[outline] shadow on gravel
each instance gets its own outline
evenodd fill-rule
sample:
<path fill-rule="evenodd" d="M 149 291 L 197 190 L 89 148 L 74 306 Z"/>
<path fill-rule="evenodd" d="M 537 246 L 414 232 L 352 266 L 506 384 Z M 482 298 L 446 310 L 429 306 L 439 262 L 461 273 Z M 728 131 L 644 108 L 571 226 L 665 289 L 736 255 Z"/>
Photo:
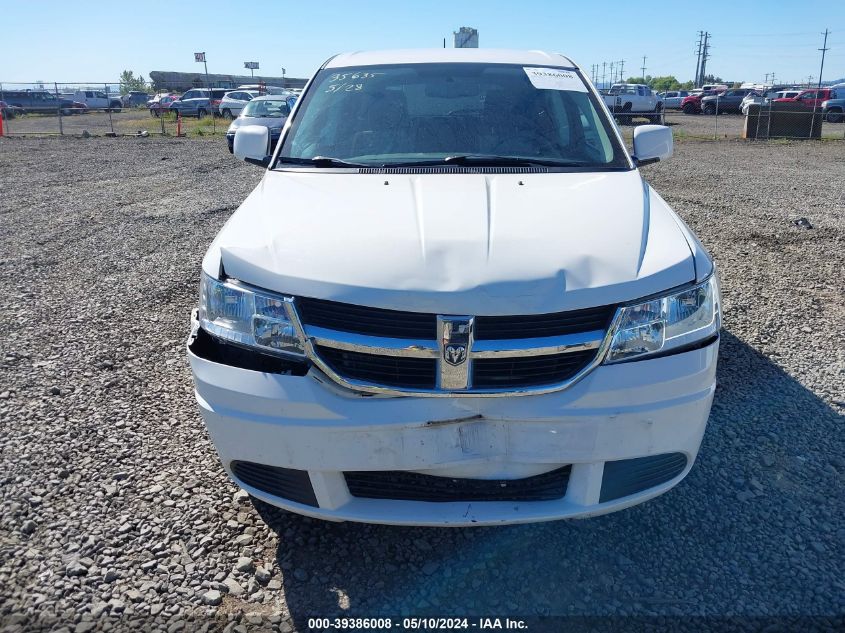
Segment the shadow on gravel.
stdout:
<path fill-rule="evenodd" d="M 695 468 L 677 488 L 651 502 L 621 512 L 588 520 L 490 528 L 449 529 L 407 528 L 317 521 L 277 511 L 263 511 L 264 519 L 279 536 L 278 563 L 283 570 L 286 601 L 297 627 L 306 630 L 308 617 L 402 615 L 565 615 L 572 614 L 759 615 L 842 614 L 845 586 L 840 578 L 845 538 L 842 495 L 829 492 L 840 489 L 843 467 L 842 416 L 770 361 L 730 333 L 723 332 L 718 389 L 708 430 Z"/>

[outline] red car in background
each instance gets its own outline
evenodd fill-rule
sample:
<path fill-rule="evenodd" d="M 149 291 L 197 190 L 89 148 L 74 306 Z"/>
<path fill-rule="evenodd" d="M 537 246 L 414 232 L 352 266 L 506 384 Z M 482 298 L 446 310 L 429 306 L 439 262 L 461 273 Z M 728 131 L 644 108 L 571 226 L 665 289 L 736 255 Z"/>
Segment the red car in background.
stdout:
<path fill-rule="evenodd" d="M 179 94 L 162 93 L 155 95 L 154 98 L 147 102 L 147 106 L 149 109 L 151 116 L 158 117 L 171 111 L 170 105 L 179 98 Z"/>
<path fill-rule="evenodd" d="M 806 108 L 810 110 L 817 109 L 821 109 L 822 103 L 830 99 L 834 98 L 835 91 L 827 88 L 821 89 L 810 89 L 801 91 L 797 96 L 789 98 L 781 98 L 772 100 L 776 103 L 781 103 L 788 102 L 799 103 Z"/>
<path fill-rule="evenodd" d="M 701 99 L 706 96 L 720 94 L 727 89 L 721 87 L 717 89 L 700 91 L 690 95 L 684 98 L 681 103 L 681 108 L 684 114 L 699 114 L 702 112 Z"/>

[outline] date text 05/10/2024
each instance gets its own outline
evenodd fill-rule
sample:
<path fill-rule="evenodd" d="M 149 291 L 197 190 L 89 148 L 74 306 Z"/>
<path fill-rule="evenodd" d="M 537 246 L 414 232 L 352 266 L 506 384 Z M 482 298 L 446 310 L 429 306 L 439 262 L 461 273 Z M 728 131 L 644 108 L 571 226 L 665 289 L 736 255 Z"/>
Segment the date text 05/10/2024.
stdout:
<path fill-rule="evenodd" d="M 528 630 L 527 622 L 519 619 L 490 617 L 472 618 L 430 617 L 405 617 L 400 620 L 387 617 L 375 618 L 308 618 L 308 628 L 312 630 L 389 630 L 394 628 L 404 630 L 448 630 L 452 629 L 461 630 Z"/>

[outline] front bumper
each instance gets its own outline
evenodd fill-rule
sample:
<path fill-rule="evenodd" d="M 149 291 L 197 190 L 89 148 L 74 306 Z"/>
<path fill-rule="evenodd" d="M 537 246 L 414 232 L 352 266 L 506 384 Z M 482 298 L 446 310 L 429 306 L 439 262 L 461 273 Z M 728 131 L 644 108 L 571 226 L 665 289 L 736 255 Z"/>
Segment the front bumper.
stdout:
<path fill-rule="evenodd" d="M 713 398 L 718 341 L 704 348 L 655 359 L 599 367 L 567 390 L 542 395 L 487 398 L 438 398 L 365 396 L 337 386 L 313 367 L 304 377 L 246 370 L 213 362 L 196 355 L 189 340 L 188 352 L 200 410 L 224 468 L 241 487 L 263 501 L 302 514 L 327 519 L 415 525 L 473 525 L 517 523 L 599 515 L 632 506 L 669 490 L 689 472 L 701 442 Z M 344 472 L 409 471 L 445 477 L 472 479 L 522 479 L 570 465 L 565 494 L 561 498 L 535 501 L 454 501 L 440 502 L 367 498 L 351 495 Z M 606 500 L 605 463 L 624 464 L 622 460 L 670 454 L 683 455 L 682 469 L 660 484 Z M 250 485 L 233 475 L 233 465 L 247 463 L 300 471 L 312 496 L 312 503 L 297 502 Z"/>

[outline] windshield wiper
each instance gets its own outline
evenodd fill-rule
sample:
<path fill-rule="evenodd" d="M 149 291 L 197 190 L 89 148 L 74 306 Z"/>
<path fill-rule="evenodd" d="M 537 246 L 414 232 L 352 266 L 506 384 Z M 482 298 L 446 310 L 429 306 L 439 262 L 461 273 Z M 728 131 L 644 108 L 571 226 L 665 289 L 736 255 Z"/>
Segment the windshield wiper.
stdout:
<path fill-rule="evenodd" d="M 323 168 L 324 167 L 349 167 L 353 168 L 368 167 L 373 166 L 368 164 L 352 162 L 337 158 L 322 156 L 317 156 L 313 158 L 298 158 L 279 156 L 277 163 L 304 165 Z"/>
<path fill-rule="evenodd" d="M 513 156 L 476 154 L 450 156 L 440 159 L 385 163 L 381 167 L 412 167 L 446 165 L 492 167 L 529 167 L 538 166 L 561 167 L 586 166 L 584 162 L 553 159 L 533 158 L 528 158 Z"/>

